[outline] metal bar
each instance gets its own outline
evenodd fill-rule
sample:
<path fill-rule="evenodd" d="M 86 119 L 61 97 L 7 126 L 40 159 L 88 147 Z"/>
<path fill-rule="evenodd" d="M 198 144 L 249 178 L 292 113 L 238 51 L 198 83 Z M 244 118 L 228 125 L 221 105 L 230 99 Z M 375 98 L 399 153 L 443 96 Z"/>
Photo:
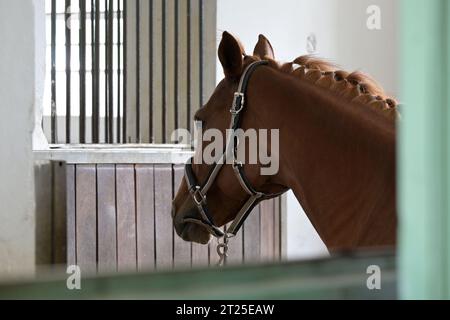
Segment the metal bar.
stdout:
<path fill-rule="evenodd" d="M 56 144 L 57 140 L 57 120 L 56 97 L 56 0 L 52 0 L 51 5 L 51 142 Z"/>
<path fill-rule="evenodd" d="M 140 110 L 139 114 L 140 118 L 140 143 L 150 143 L 149 121 L 150 114 L 149 104 L 150 106 L 149 80 L 150 76 L 149 72 L 149 63 L 150 65 L 149 53 L 151 37 L 149 33 L 149 22 L 150 24 L 149 14 L 151 2 L 149 1 L 140 1 L 140 38 L 139 42 L 140 54 L 140 62 L 138 71 L 140 74 Z"/>
<path fill-rule="evenodd" d="M 167 102 L 166 89 L 166 82 L 167 78 L 166 71 L 167 64 L 166 53 L 166 15 L 166 2 L 162 0 L 162 41 L 161 45 L 163 54 L 162 55 L 162 143 L 166 143 L 166 123 L 167 119 L 166 112 L 167 112 L 166 107 Z"/>
<path fill-rule="evenodd" d="M 136 0 L 136 142 L 139 143 L 141 142 L 140 118 L 140 0 Z"/>
<path fill-rule="evenodd" d="M 94 125 L 95 121 L 94 116 L 95 118 L 95 105 L 96 99 L 95 94 L 96 78 L 95 69 L 94 71 L 95 65 L 95 0 L 91 0 L 90 18 L 91 30 L 91 79 L 92 77 L 91 88 L 92 112 L 91 119 L 91 142 L 95 143 L 95 138 L 94 140 L 95 132 Z"/>
<path fill-rule="evenodd" d="M 126 104 L 127 98 L 127 63 L 126 65 L 127 57 L 127 8 L 125 0 L 123 0 L 123 11 L 122 16 L 123 14 L 123 126 L 122 143 L 127 143 L 127 102 Z"/>
<path fill-rule="evenodd" d="M 165 93 L 163 89 L 163 74 L 165 69 L 162 66 L 163 62 L 164 48 L 162 45 L 163 41 L 162 39 L 163 31 L 162 15 L 163 9 L 163 0 L 153 0 L 152 43 L 152 102 L 153 106 L 152 115 L 152 134 L 154 143 L 162 143 L 164 131 L 162 130 L 163 124 L 163 97 Z"/>
<path fill-rule="evenodd" d="M 104 21 L 104 59 L 105 63 L 104 68 L 104 87 L 105 91 L 104 92 L 104 110 L 105 114 L 104 123 L 104 142 L 109 143 L 109 110 L 108 106 L 109 102 L 108 88 L 109 70 L 108 71 L 109 65 L 109 30 L 108 17 L 109 19 L 108 12 L 108 0 L 104 0 L 104 9 L 103 13 Z"/>
<path fill-rule="evenodd" d="M 149 33 L 150 37 L 149 46 L 149 142 L 151 143 L 155 142 L 154 140 L 153 111 L 153 87 L 154 83 L 153 64 L 153 54 L 154 56 L 153 49 L 154 51 L 153 44 L 153 34 L 154 30 L 153 25 L 153 14 L 154 16 L 153 7 L 153 0 L 148 0 L 150 1 L 149 10 Z"/>
<path fill-rule="evenodd" d="M 204 72 L 203 68 L 204 64 L 204 36 L 203 38 L 204 32 L 204 1 L 202 0 L 198 0 L 199 2 L 199 37 L 200 41 L 199 42 L 200 47 L 199 52 L 199 79 L 200 87 L 199 85 L 200 105 L 198 107 L 202 106 L 204 104 L 203 89 L 203 85 L 204 83 L 203 78 Z"/>
<path fill-rule="evenodd" d="M 189 61 L 190 67 L 189 100 L 189 108 L 188 129 L 191 129 L 193 116 L 199 105 L 201 104 L 200 89 L 201 84 L 200 79 L 200 74 L 201 70 L 200 63 L 201 42 L 202 40 L 200 36 L 200 13 L 201 9 L 199 0 L 191 0 L 190 3 L 190 25 L 189 23 L 190 47 Z"/>
<path fill-rule="evenodd" d="M 113 17 L 114 11 L 113 0 L 109 0 L 108 19 L 108 30 L 107 35 L 109 39 L 108 56 L 109 56 L 108 79 L 108 90 L 109 98 L 108 96 L 109 110 L 109 123 L 108 127 L 109 135 L 109 143 L 113 143 L 114 141 L 113 127 L 114 117 L 114 93 L 113 70 L 113 50 L 114 30 L 113 25 L 114 19 L 114 15 Z"/>
<path fill-rule="evenodd" d="M 65 0 L 65 54 L 66 52 L 65 61 L 66 85 L 66 115 L 65 117 L 66 121 L 66 143 L 70 145 L 71 139 L 71 24 L 70 26 L 71 20 L 71 0 Z"/>
<path fill-rule="evenodd" d="M 79 39 L 80 73 L 80 112 L 79 133 L 79 137 L 80 143 L 86 143 L 86 0 L 80 0 L 80 20 Z"/>
<path fill-rule="evenodd" d="M 188 3 L 187 8 L 187 31 L 188 29 L 187 36 L 187 80 L 187 112 L 186 127 L 189 132 L 191 132 L 191 116 L 190 118 L 191 112 L 191 51 L 192 47 L 191 42 L 192 41 L 191 34 L 192 27 L 191 22 L 191 0 L 187 0 Z"/>
<path fill-rule="evenodd" d="M 96 46 L 95 52 L 96 58 L 95 56 L 96 88 L 95 87 L 96 94 L 96 105 L 95 114 L 96 112 L 95 119 L 96 119 L 95 124 L 96 137 L 95 142 L 98 143 L 100 142 L 100 25 L 101 15 L 100 0 L 96 0 L 95 21 L 95 48 Z"/>
<path fill-rule="evenodd" d="M 216 34 L 217 26 L 217 3 L 214 1 L 203 1 L 202 32 L 202 61 L 201 65 L 202 73 L 202 88 L 203 104 L 206 102 L 215 89 L 216 75 L 216 54 L 217 32 Z"/>
<path fill-rule="evenodd" d="M 94 64 L 95 82 L 95 86 L 94 90 L 95 94 L 95 99 L 93 109 L 93 115 L 92 119 L 93 121 L 92 125 L 93 131 L 93 143 L 100 143 L 99 131 L 100 119 L 100 95 L 100 69 L 99 65 L 100 55 L 100 0 L 95 0 L 95 28 L 94 37 L 95 55 Z"/>
<path fill-rule="evenodd" d="M 121 0 L 117 0 L 117 143 L 121 143 L 121 44 L 121 25 L 122 21 L 121 10 Z"/>
<path fill-rule="evenodd" d="M 176 93 L 177 100 L 176 101 L 176 114 L 177 118 L 176 125 L 177 128 L 187 128 L 187 107 L 188 95 L 187 91 L 188 69 L 188 55 L 187 51 L 188 45 L 188 5 L 187 1 L 177 1 L 177 24 L 178 26 L 176 35 L 177 35 L 177 47 Z"/>
<path fill-rule="evenodd" d="M 178 116 L 179 111 L 178 86 L 179 63 L 179 0 L 175 0 L 175 25 L 174 29 L 175 35 L 175 40 L 174 55 L 175 59 L 174 64 L 174 73 L 175 77 L 174 82 L 174 92 L 173 90 L 174 98 L 174 114 L 175 118 L 174 121 L 174 125 L 175 129 L 179 129 Z"/>
<path fill-rule="evenodd" d="M 175 0 L 164 0 L 165 8 L 165 16 L 164 18 L 165 22 L 164 26 L 165 44 L 164 52 L 165 70 L 165 88 L 164 92 L 165 96 L 165 130 L 163 138 L 164 143 L 168 143 L 175 128 L 176 116 L 175 108 L 177 93 L 175 90 L 176 82 L 176 72 L 175 74 L 177 60 L 176 53 L 176 7 L 177 5 Z"/>

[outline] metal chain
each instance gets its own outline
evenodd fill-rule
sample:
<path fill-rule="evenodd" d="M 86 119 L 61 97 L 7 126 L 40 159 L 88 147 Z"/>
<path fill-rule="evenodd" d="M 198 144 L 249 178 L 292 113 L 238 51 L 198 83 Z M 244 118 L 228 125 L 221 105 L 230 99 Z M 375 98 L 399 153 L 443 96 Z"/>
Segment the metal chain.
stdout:
<path fill-rule="evenodd" d="M 226 259 L 228 256 L 229 245 L 228 247 L 229 239 L 235 236 L 230 234 L 225 234 L 223 238 L 223 243 L 220 243 L 220 239 L 218 239 L 217 252 L 217 253 L 219 257 L 219 261 L 217 264 L 217 266 L 224 266 L 226 263 Z"/>

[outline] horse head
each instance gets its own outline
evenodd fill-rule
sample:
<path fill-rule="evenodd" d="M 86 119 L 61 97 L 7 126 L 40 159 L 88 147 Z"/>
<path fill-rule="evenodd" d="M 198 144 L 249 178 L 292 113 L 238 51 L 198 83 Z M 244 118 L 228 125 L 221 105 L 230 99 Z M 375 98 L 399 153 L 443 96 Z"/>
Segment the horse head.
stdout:
<path fill-rule="evenodd" d="M 223 236 L 219 228 L 236 219 L 233 232 L 237 231 L 252 207 L 262 200 L 277 196 L 287 189 L 276 182 L 276 175 L 261 175 L 262 162 L 246 163 L 240 162 L 238 169 L 235 156 L 230 163 L 228 151 L 235 151 L 228 143 L 237 137 L 227 137 L 231 123 L 237 122 L 234 130 L 238 128 L 243 132 L 248 129 L 267 129 L 267 124 L 261 121 L 257 115 L 258 110 L 252 101 L 252 96 L 248 94 L 236 95 L 239 91 L 243 81 L 250 81 L 250 72 L 255 71 L 258 61 L 273 61 L 274 55 L 272 47 L 267 39 L 261 35 L 252 56 L 246 55 L 243 47 L 240 42 L 229 33 L 224 32 L 218 51 L 218 56 L 224 71 L 225 78 L 218 84 L 209 100 L 195 115 L 194 120 L 201 124 L 202 132 L 206 136 L 208 132 L 220 133 L 224 140 L 223 149 L 218 152 L 215 163 L 206 163 L 203 156 L 215 139 L 203 139 L 196 147 L 194 159 L 201 159 L 187 166 L 185 176 L 173 202 L 172 213 L 175 229 L 178 235 L 185 240 L 205 244 L 209 242 L 211 234 L 217 237 Z M 249 153 L 251 148 L 245 148 L 245 142 L 251 142 L 247 140 L 239 145 L 245 159 L 250 158 Z M 247 71 L 249 79 L 241 80 Z M 245 111 L 237 110 L 244 106 L 245 95 Z M 236 112 L 229 110 L 234 107 Z M 250 71 L 252 64 L 254 68 Z"/>

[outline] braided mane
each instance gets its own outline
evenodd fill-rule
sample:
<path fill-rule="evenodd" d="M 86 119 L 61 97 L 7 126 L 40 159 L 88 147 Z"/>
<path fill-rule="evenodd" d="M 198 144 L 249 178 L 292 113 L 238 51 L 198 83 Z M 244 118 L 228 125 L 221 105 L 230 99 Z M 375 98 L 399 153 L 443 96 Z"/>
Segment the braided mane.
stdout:
<path fill-rule="evenodd" d="M 292 63 L 279 64 L 274 61 L 270 61 L 270 65 L 285 73 L 291 74 L 299 79 L 303 79 L 333 92 L 337 95 L 343 97 L 349 101 L 359 102 L 382 112 L 386 116 L 391 119 L 395 119 L 399 117 L 398 109 L 396 100 L 388 96 L 380 85 L 373 79 L 369 76 L 360 72 L 354 72 L 350 73 L 339 69 L 336 65 L 325 60 L 309 55 L 305 55 L 297 58 Z"/>

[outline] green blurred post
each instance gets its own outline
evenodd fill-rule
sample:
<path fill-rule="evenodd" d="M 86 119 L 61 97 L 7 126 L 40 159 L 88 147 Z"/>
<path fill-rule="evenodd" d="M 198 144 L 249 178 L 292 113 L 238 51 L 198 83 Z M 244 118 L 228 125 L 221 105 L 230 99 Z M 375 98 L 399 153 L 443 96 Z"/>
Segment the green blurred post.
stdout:
<path fill-rule="evenodd" d="M 450 5 L 447 0 L 401 0 L 402 28 L 401 44 L 402 90 L 403 118 L 400 124 L 399 176 L 400 246 L 399 262 L 400 298 L 407 299 L 450 299 L 450 229 L 449 190 L 450 174 L 449 161 L 450 157 L 449 116 L 449 83 Z"/>

